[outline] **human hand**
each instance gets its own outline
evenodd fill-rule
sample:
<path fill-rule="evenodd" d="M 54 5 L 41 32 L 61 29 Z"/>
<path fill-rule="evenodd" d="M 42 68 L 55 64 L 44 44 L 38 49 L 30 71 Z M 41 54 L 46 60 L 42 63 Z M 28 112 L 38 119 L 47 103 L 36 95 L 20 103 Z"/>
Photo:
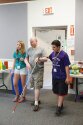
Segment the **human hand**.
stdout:
<path fill-rule="evenodd" d="M 36 64 L 38 61 L 38 56 L 35 60 Z"/>
<path fill-rule="evenodd" d="M 38 63 L 45 62 L 49 59 L 46 57 L 37 57 L 35 60 L 36 64 L 38 61 Z"/>
<path fill-rule="evenodd" d="M 65 81 L 66 84 L 70 84 L 70 80 L 68 76 Z"/>
<path fill-rule="evenodd" d="M 39 57 L 38 56 L 35 60 L 35 63 L 40 63 L 41 62 Z"/>
<path fill-rule="evenodd" d="M 31 69 L 31 67 L 27 59 L 25 57 L 24 61 L 26 65 L 27 69 Z"/>

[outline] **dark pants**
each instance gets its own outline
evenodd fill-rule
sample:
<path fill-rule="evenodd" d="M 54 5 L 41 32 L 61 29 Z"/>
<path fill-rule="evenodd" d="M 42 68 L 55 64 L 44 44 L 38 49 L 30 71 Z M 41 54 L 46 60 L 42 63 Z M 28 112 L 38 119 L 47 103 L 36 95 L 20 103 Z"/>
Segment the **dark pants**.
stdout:
<path fill-rule="evenodd" d="M 53 78 L 52 81 L 52 89 L 54 94 L 63 95 L 67 95 L 68 91 L 68 85 L 66 84 L 64 79 L 57 79 Z"/>

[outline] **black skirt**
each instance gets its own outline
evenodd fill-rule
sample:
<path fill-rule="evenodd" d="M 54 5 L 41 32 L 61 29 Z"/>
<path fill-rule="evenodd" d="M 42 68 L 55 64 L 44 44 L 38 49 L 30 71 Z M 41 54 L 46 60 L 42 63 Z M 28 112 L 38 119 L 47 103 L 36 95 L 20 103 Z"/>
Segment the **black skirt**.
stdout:
<path fill-rule="evenodd" d="M 64 79 L 57 79 L 53 78 L 52 81 L 52 89 L 54 94 L 60 95 L 64 96 L 62 95 L 67 95 L 68 91 L 68 85 L 66 84 Z"/>

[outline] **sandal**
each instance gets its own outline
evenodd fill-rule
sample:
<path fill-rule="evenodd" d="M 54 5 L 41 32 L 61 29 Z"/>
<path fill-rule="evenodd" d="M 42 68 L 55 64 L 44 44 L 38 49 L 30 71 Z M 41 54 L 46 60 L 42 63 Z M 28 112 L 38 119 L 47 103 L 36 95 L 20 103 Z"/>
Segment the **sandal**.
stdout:
<path fill-rule="evenodd" d="M 19 95 L 17 96 L 13 99 L 13 102 L 18 102 L 19 98 Z"/>
<path fill-rule="evenodd" d="M 21 98 L 20 96 L 20 100 L 19 98 L 18 102 L 21 103 L 26 101 L 26 98 L 22 96 Z"/>

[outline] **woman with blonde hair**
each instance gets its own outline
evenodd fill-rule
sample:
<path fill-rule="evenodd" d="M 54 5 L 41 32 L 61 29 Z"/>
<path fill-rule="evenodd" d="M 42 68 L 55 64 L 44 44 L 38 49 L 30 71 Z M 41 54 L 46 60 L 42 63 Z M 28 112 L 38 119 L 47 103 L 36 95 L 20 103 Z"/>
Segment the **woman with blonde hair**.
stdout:
<path fill-rule="evenodd" d="M 19 95 L 18 86 L 18 82 L 19 78 L 21 78 L 22 86 L 22 88 L 24 88 L 26 83 L 26 73 L 27 75 L 25 60 L 26 55 L 25 46 L 24 42 L 20 40 L 20 41 L 17 42 L 17 45 L 16 50 L 13 55 L 14 60 L 13 61 L 13 65 L 12 69 L 14 72 L 14 78 L 13 83 L 14 81 L 14 87 L 16 95 L 16 96 L 13 100 L 13 102 L 17 102 L 17 101 L 21 102 L 25 101 L 25 98 L 26 92 L 25 90 L 21 98 Z"/>

